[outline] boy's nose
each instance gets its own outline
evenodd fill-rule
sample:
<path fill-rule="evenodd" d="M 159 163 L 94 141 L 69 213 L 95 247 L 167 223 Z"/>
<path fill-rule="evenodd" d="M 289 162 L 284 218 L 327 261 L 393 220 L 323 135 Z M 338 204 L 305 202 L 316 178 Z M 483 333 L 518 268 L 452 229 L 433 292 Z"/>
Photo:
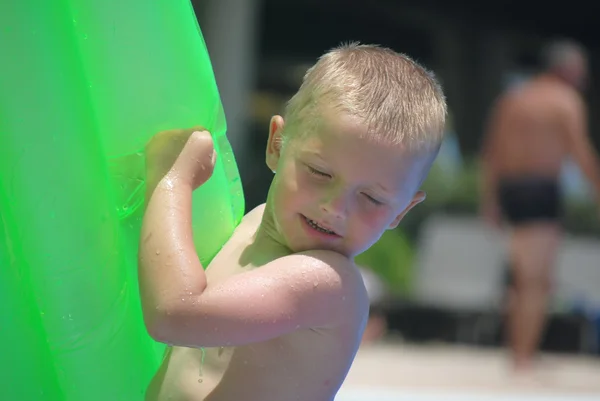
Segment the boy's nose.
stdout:
<path fill-rule="evenodd" d="M 348 203 L 346 195 L 341 191 L 332 191 L 326 199 L 321 203 L 321 208 L 326 214 L 334 219 L 342 219 L 346 218 L 348 210 Z"/>

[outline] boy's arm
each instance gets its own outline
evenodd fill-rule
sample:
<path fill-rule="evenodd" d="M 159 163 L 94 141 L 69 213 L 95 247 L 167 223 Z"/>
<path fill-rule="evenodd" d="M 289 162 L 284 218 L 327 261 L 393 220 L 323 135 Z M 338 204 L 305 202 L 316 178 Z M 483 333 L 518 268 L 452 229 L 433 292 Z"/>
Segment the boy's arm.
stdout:
<path fill-rule="evenodd" d="M 284 257 L 259 268 L 233 276 L 224 282 L 206 289 L 203 293 L 190 295 L 181 299 L 175 299 L 163 305 L 149 330 L 155 340 L 174 345 L 190 347 L 236 346 L 269 340 L 298 330 L 329 327 L 339 322 L 349 313 L 356 314 L 360 320 L 368 315 L 368 301 L 364 290 L 360 290 L 357 279 L 350 270 L 348 261 L 338 255 L 325 251 L 314 251 Z"/>
<path fill-rule="evenodd" d="M 206 286 L 204 271 L 198 259 L 193 242 L 191 223 L 192 191 L 211 177 L 215 159 L 212 139 L 208 133 L 189 129 L 162 132 L 154 136 L 146 147 L 148 202 L 143 219 L 138 257 L 139 282 L 143 312 L 146 325 L 150 328 L 155 327 L 157 318 L 162 315 L 164 307 L 175 299 L 184 300 L 192 294 L 201 294 Z"/>
<path fill-rule="evenodd" d="M 349 260 L 340 254 L 328 251 L 315 251 L 287 256 L 256 269 L 237 275 L 214 287 L 207 288 L 205 272 L 198 259 L 192 239 L 191 209 L 193 186 L 172 171 L 158 183 L 148 204 L 143 223 L 139 257 L 139 271 L 143 311 L 147 328 L 152 337 L 161 342 L 188 347 L 206 347 L 245 344 L 270 339 L 295 330 L 334 324 L 341 317 L 344 310 L 352 310 L 359 314 L 367 303 L 363 288 L 360 284 L 360 275 Z"/>

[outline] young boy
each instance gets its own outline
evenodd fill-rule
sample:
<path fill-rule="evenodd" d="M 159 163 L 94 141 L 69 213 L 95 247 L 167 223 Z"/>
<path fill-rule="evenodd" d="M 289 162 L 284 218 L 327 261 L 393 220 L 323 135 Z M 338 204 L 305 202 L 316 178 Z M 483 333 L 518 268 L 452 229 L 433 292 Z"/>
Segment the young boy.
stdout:
<path fill-rule="evenodd" d="M 396 227 L 406 213 L 426 197 L 419 189 L 441 144 L 446 108 L 443 94 L 433 75 L 405 56 L 381 47 L 351 44 L 329 51 L 307 72 L 299 92 L 290 100 L 284 117 L 274 115 L 270 124 L 265 163 L 275 174 L 266 202 L 249 213 L 205 271 L 198 260 L 192 240 L 191 215 L 192 192 L 210 177 L 216 156 L 209 133 L 192 129 L 160 133 L 151 140 L 147 149 L 150 198 L 143 222 L 139 266 L 142 302 L 148 332 L 158 341 L 173 345 L 147 391 L 147 400 L 266 401 L 331 401 L 343 382 L 355 356 L 368 315 L 369 303 L 365 288 L 353 258 L 376 242 L 385 230 Z"/>

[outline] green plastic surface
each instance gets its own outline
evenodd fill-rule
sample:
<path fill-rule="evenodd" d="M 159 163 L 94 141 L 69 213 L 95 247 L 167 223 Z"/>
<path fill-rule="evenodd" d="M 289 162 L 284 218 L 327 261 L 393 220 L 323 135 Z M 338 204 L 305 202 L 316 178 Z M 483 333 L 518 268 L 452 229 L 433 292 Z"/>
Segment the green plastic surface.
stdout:
<path fill-rule="evenodd" d="M 201 125 L 213 133 L 219 157 L 213 177 L 194 194 L 193 227 L 199 256 L 205 267 L 226 241 L 243 215 L 244 201 L 237 166 L 226 136 L 226 123 L 207 50 L 189 0 L 24 0 L 0 2 L 0 342 L 4 348 L 0 367 L 1 399 L 25 401 L 142 400 L 145 389 L 161 360 L 165 345 L 152 341 L 143 324 L 137 280 L 137 251 L 144 200 L 144 145 L 157 131 Z"/>

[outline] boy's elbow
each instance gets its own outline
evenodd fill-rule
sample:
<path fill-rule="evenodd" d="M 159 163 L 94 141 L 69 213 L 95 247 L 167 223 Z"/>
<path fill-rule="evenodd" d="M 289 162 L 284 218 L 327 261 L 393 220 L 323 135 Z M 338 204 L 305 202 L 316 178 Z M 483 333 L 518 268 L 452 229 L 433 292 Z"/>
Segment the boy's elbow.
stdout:
<path fill-rule="evenodd" d="M 175 340 L 172 334 L 178 332 L 175 326 L 175 321 L 170 317 L 172 313 L 171 313 L 168 308 L 157 306 L 150 311 L 144 311 L 144 321 L 147 331 L 151 338 L 158 342 L 168 344 L 174 344 Z"/>
<path fill-rule="evenodd" d="M 176 346 L 191 347 L 205 347 L 204 341 L 196 330 L 192 331 L 193 325 L 189 324 L 189 318 L 191 311 L 187 309 L 182 309 L 181 306 L 171 307 L 167 306 L 165 307 L 156 307 L 152 313 L 145 313 L 144 318 L 147 331 L 151 338 L 160 343 Z"/>
<path fill-rule="evenodd" d="M 150 313 L 144 312 L 144 322 L 147 332 L 152 339 L 158 342 L 163 343 L 169 343 L 169 341 L 164 318 L 160 316 L 160 314 L 156 312 Z"/>

